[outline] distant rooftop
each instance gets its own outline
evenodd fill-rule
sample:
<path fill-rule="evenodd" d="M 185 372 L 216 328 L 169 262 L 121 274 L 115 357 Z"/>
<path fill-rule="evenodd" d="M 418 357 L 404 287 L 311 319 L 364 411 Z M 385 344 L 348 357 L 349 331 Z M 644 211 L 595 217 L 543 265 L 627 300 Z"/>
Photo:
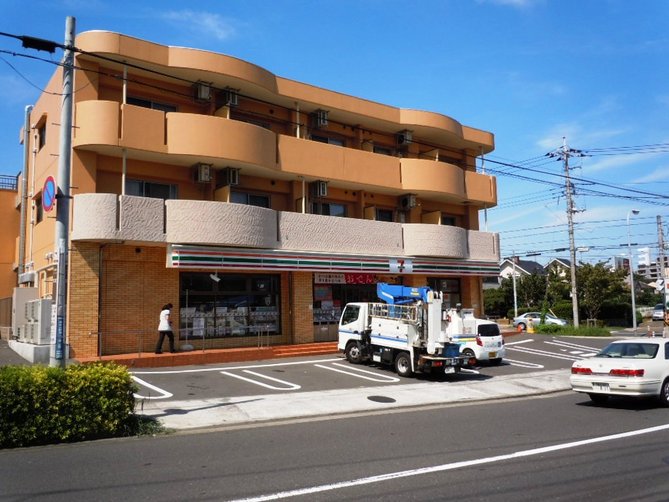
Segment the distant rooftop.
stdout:
<path fill-rule="evenodd" d="M 17 187 L 18 177 L 9 175 L 0 175 L 0 189 L 10 190 L 17 191 Z"/>

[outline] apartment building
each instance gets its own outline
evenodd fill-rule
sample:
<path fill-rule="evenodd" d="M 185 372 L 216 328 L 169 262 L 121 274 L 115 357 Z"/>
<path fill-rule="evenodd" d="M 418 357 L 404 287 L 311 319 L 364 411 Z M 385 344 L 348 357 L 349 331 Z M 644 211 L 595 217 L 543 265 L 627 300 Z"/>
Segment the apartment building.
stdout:
<path fill-rule="evenodd" d="M 376 282 L 428 285 L 445 292 L 447 302 L 482 309 L 482 278 L 499 274 L 498 235 L 478 230 L 479 210 L 496 205 L 496 178 L 476 171 L 476 157 L 494 150 L 494 136 L 438 113 L 397 108 L 280 77 L 248 62 L 208 51 L 160 45 L 116 33 L 97 31 L 78 34 L 75 78 L 71 188 L 72 192 L 67 330 L 71 358 L 154 350 L 160 306 L 171 302 L 180 344 L 210 348 L 242 347 L 263 344 L 295 344 L 336 339 L 336 322 L 346 302 L 376 299 Z M 40 298 L 55 297 L 54 219 L 43 213 L 41 189 L 47 177 L 57 174 L 61 73 L 58 69 L 31 112 L 29 177 L 31 217 L 27 219 L 26 273 L 21 274 L 20 287 L 35 287 Z"/>

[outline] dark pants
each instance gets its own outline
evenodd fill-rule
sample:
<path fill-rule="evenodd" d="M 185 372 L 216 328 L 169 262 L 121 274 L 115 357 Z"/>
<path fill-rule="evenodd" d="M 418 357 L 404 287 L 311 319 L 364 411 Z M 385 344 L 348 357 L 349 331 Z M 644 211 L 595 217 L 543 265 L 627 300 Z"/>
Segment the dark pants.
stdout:
<path fill-rule="evenodd" d="M 167 336 L 169 340 L 170 352 L 176 352 L 174 344 L 174 336 L 172 331 L 159 331 L 159 338 L 156 346 L 155 353 L 162 353 L 162 347 L 165 336 Z"/>

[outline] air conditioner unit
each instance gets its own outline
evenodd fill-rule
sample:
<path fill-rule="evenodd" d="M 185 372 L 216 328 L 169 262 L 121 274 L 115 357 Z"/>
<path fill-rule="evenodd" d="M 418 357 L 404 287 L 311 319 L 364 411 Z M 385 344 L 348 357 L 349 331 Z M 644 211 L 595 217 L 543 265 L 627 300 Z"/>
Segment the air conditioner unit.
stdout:
<path fill-rule="evenodd" d="M 412 141 L 412 131 L 408 130 L 404 130 L 396 134 L 397 144 L 401 146 L 402 146 L 410 144 Z"/>
<path fill-rule="evenodd" d="M 310 184 L 311 192 L 311 196 L 315 198 L 320 198 L 327 197 L 328 193 L 328 181 L 317 180 Z"/>
<path fill-rule="evenodd" d="M 416 196 L 413 194 L 409 194 L 402 196 L 400 199 L 400 209 L 403 210 L 407 210 L 415 208 L 417 205 Z"/>
<path fill-rule="evenodd" d="M 211 180 L 211 171 L 212 165 L 210 164 L 199 163 L 195 165 L 195 178 L 196 182 L 201 183 L 209 183 Z"/>
<path fill-rule="evenodd" d="M 238 94 L 239 90 L 226 87 L 224 90 L 224 102 L 226 106 L 238 106 Z"/>
<path fill-rule="evenodd" d="M 222 186 L 234 186 L 239 185 L 239 175 L 240 169 L 238 168 L 227 167 L 222 170 L 219 179 L 219 181 Z"/>
<path fill-rule="evenodd" d="M 195 97 L 197 101 L 207 102 L 211 100 L 212 93 L 212 89 L 210 84 L 205 82 L 199 82 L 195 84 Z"/>
<path fill-rule="evenodd" d="M 312 124 L 314 128 L 320 128 L 327 127 L 329 122 L 328 121 L 328 110 L 317 109 L 312 115 Z"/>

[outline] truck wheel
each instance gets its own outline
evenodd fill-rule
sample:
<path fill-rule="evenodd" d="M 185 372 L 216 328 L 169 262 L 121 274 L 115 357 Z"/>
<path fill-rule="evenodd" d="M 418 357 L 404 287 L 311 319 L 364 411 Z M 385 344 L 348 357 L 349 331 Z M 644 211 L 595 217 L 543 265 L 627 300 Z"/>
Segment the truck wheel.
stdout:
<path fill-rule="evenodd" d="M 475 363 L 475 365 L 478 364 L 478 360 L 476 357 L 474 352 L 470 349 L 465 349 L 464 351 L 463 349 L 462 355 L 468 358 L 468 360 L 474 359 Z"/>
<path fill-rule="evenodd" d="M 401 377 L 410 377 L 414 374 L 411 368 L 411 360 L 409 354 L 406 352 L 400 352 L 395 359 L 395 369 L 397 373 Z"/>
<path fill-rule="evenodd" d="M 347 344 L 345 351 L 345 355 L 347 360 L 351 363 L 356 364 L 360 364 L 363 359 L 362 350 L 360 342 L 356 341 L 352 341 Z"/>

